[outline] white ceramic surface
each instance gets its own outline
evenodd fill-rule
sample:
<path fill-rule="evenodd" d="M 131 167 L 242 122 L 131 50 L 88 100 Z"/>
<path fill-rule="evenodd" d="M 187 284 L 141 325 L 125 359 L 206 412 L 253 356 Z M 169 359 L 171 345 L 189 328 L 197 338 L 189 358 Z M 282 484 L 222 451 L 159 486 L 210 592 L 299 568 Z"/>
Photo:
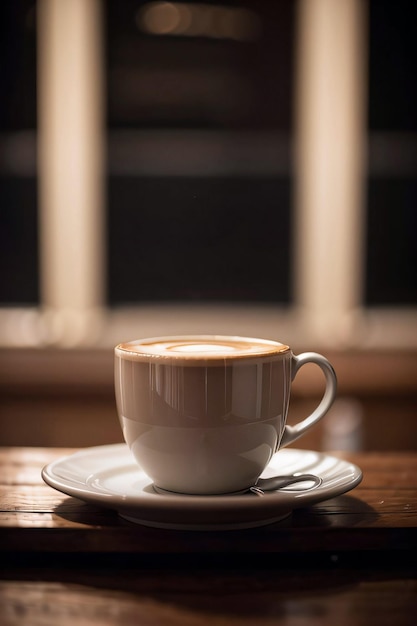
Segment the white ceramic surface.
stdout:
<path fill-rule="evenodd" d="M 117 444 L 83 449 L 76 453 L 53 462 L 42 469 L 42 477 L 47 484 L 64 493 L 92 504 L 115 510 L 124 518 L 140 524 L 161 528 L 199 530 L 242 529 L 269 524 L 287 517 L 294 509 L 303 507 L 338 496 L 352 489 L 360 483 L 362 476 L 360 468 L 351 463 L 323 453 L 294 449 L 281 450 L 273 458 L 262 476 L 266 477 L 278 474 L 312 473 L 322 477 L 322 484 L 314 489 L 308 489 L 312 485 L 302 483 L 260 496 L 250 493 L 230 495 L 201 496 L 159 493 L 154 490 L 151 479 L 140 469 L 126 444 Z"/>

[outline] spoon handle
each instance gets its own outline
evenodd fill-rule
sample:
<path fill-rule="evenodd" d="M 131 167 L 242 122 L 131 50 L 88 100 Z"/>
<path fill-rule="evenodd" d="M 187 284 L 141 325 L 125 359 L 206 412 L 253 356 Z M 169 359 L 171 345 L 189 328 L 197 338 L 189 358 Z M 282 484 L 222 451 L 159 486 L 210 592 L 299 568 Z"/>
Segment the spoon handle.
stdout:
<path fill-rule="evenodd" d="M 309 481 L 314 484 L 306 489 L 307 490 L 314 489 L 322 484 L 322 480 L 320 477 L 313 474 L 299 474 L 297 475 L 286 475 L 273 477 L 264 479 L 260 478 L 253 487 L 250 488 L 250 491 L 259 495 L 264 495 L 264 491 L 275 491 L 296 483 Z"/>

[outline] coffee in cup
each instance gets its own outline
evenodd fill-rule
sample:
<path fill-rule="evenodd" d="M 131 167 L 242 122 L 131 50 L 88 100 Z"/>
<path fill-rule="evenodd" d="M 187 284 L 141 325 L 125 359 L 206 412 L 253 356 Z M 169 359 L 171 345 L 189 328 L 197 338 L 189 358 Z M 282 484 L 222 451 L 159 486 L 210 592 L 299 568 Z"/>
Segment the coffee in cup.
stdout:
<path fill-rule="evenodd" d="M 289 346 L 270 340 L 230 336 L 194 335 L 143 339 L 119 344 L 115 349 L 115 388 L 117 409 L 125 440 L 141 468 L 159 489 L 188 494 L 220 494 L 245 490 L 254 484 L 277 451 L 300 437 L 323 417 L 334 401 L 337 386 L 335 372 L 327 359 L 319 354 L 310 352 L 295 356 Z M 323 398 L 312 414 L 294 426 L 287 425 L 291 383 L 300 367 L 307 363 L 316 363 L 324 373 L 326 386 Z"/>

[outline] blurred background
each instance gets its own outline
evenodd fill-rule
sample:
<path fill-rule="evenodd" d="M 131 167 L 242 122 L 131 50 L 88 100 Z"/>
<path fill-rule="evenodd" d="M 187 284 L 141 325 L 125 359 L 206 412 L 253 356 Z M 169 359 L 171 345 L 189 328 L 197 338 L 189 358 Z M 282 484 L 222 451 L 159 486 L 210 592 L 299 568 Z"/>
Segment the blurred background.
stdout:
<path fill-rule="evenodd" d="M 296 445 L 328 449 L 417 449 L 417 139 L 416 42 L 412 0 L 248 0 L 167 2 L 136 0 L 2 0 L 0 14 L 0 445 L 90 446 L 122 440 L 113 398 L 112 349 L 118 342 L 147 336 L 194 333 L 244 334 L 289 342 L 295 352 L 316 349 L 333 361 L 339 377 L 339 399 L 323 425 Z M 307 367 L 296 378 L 291 408 L 293 422 L 315 407 L 323 387 L 319 372 Z"/>

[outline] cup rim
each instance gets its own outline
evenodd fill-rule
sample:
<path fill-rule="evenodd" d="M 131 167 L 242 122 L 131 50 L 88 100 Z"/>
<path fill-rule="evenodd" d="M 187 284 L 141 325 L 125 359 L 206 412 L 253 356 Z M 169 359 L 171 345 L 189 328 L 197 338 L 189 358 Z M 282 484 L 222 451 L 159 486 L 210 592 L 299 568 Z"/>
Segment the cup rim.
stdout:
<path fill-rule="evenodd" d="M 201 334 L 196 333 L 184 335 L 171 335 L 143 338 L 119 343 L 115 348 L 115 355 L 127 360 L 138 361 L 182 364 L 195 366 L 199 363 L 205 363 L 209 365 L 230 363 L 238 361 L 263 360 L 273 357 L 278 357 L 290 351 L 290 346 L 274 340 L 235 335 Z M 234 351 L 220 355 L 216 352 L 207 351 L 202 357 L 201 352 L 170 352 L 166 354 L 159 352 L 148 350 L 144 347 L 153 343 L 165 344 L 169 342 L 187 343 L 232 342 L 243 344 L 255 343 L 259 346 L 250 350 L 240 352 Z"/>

